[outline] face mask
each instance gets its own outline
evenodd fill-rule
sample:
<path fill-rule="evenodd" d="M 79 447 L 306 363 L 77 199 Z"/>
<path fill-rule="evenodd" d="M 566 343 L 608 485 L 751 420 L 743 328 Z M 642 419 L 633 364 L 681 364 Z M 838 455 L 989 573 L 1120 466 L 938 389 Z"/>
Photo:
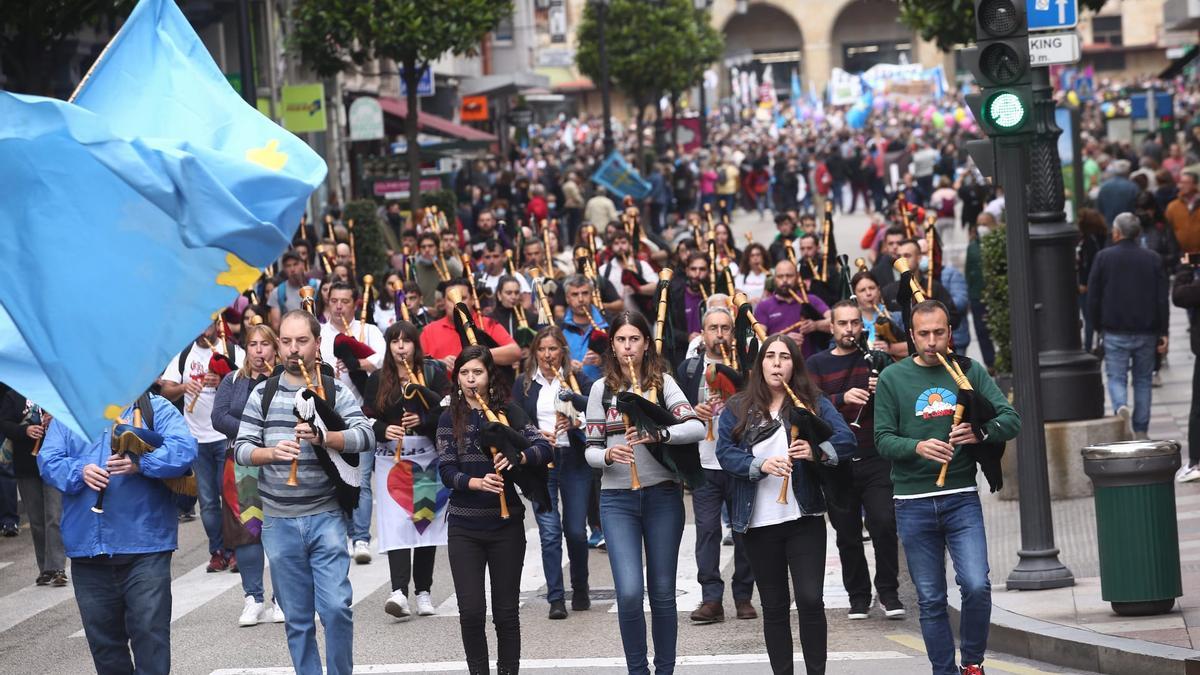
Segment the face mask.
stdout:
<path fill-rule="evenodd" d="M 982 238 L 989 234 L 991 230 L 986 226 L 977 226 L 978 237 Z"/>
<path fill-rule="evenodd" d="M 922 258 L 919 264 L 919 270 L 922 272 L 927 272 L 929 269 L 929 262 L 928 258 Z"/>
<path fill-rule="evenodd" d="M 506 209 L 500 208 L 499 209 L 495 209 L 494 213 L 498 219 L 504 218 L 506 214 Z"/>

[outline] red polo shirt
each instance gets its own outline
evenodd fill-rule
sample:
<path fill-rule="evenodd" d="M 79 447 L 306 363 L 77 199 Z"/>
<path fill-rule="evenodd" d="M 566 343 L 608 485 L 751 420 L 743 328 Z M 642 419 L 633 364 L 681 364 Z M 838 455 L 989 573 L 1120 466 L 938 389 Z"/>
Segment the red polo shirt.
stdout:
<path fill-rule="evenodd" d="M 427 325 L 421 332 L 420 343 L 423 353 L 429 357 L 440 359 L 450 356 L 458 356 L 462 350 L 461 341 L 449 315 Z M 488 317 L 476 316 L 476 325 L 493 338 L 499 347 L 514 343 L 513 339 L 509 334 L 499 323 Z"/>

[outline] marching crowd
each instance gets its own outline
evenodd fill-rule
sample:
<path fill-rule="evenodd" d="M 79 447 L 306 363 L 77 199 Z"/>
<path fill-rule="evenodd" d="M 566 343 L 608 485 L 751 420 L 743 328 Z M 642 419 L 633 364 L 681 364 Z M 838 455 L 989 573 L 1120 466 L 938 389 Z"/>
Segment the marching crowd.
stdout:
<path fill-rule="evenodd" d="M 993 491 L 1000 489 L 999 456 L 1021 421 L 990 375 L 996 355 L 987 331 L 980 239 L 1003 225 L 1003 191 L 988 185 L 961 151 L 965 133 L 884 109 L 863 129 L 851 129 L 834 112 L 822 122 L 722 122 L 704 150 L 664 149 L 645 161 L 648 196 L 638 204 L 621 203 L 588 179 L 604 153 L 595 126 L 569 121 L 535 130 L 532 146 L 463 167 L 454 181 L 459 206 L 453 212 L 380 210 L 402 244 L 385 270 L 361 270 L 336 208 L 320 222 L 304 223 L 277 265 L 170 361 L 156 383 L 89 444 L 17 392 L 4 388 L 0 421 L 35 546 L 41 584 L 67 585 L 67 559 L 96 669 L 105 672 L 168 672 L 170 665 L 170 561 L 179 525 L 198 506 L 210 553 L 209 572 L 239 572 L 246 601 L 238 625 L 283 621 L 293 664 L 299 673 L 351 673 L 353 629 L 349 564 L 372 562 L 372 544 L 387 556 L 392 590 L 382 610 L 399 619 L 436 613 L 430 594 L 440 546 L 451 571 L 468 669 L 488 672 L 487 611 L 495 626 L 499 673 L 518 672 L 521 644 L 518 598 L 528 516 L 538 527 L 551 621 L 590 609 L 587 557 L 603 548 L 617 589 L 617 623 L 630 673 L 673 672 L 677 634 L 676 565 L 690 498 L 702 601 L 689 618 L 700 625 L 725 620 L 725 584 L 719 564 L 725 522 L 734 551 L 730 588 L 736 619 L 760 619 L 773 671 L 792 672 L 791 608 L 799 610 L 799 637 L 807 673 L 825 673 L 827 630 L 822 594 L 827 518 L 835 530 L 852 620 L 868 620 L 876 598 L 884 618 L 906 617 L 898 592 L 901 545 L 917 592 L 921 628 L 933 673 L 982 673 L 991 604 L 977 467 Z M 1151 136 L 1135 154 L 1086 125 L 1079 276 L 1083 324 L 1103 335 L 1111 398 L 1139 433 L 1147 431 L 1151 353 L 1165 354 L 1167 275 L 1175 272 L 1175 302 L 1200 306 L 1185 256 L 1199 237 L 1193 125 L 1182 145 Z M 872 215 L 857 261 L 838 254 L 834 219 L 860 207 Z M 778 236 L 741 246 L 728 217 L 735 208 L 773 214 Z M 963 598 L 958 654 L 947 615 L 945 552 L 949 551 Z M 1125 303 L 1108 282 L 1114 267 L 1144 270 L 1135 288 L 1162 301 Z M 964 269 L 952 265 L 941 243 L 960 224 L 968 232 Z M 15 496 L 0 504 L 0 530 L 15 536 Z M 1122 375 L 1120 357 L 1133 364 L 1134 407 L 1128 413 Z M 873 581 L 863 551 L 864 524 L 875 549 Z M 1200 477 L 1195 453 L 1180 480 Z M 314 615 L 320 618 L 326 653 L 320 657 Z M 984 363 L 962 355 L 974 339 Z"/>

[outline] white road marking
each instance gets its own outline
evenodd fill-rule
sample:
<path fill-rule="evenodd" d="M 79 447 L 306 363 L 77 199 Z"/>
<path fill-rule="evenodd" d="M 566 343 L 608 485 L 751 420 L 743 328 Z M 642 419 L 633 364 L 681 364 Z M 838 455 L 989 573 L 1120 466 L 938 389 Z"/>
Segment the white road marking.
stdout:
<path fill-rule="evenodd" d="M 13 562 L 0 562 L 0 569 L 3 569 L 14 564 Z"/>
<path fill-rule="evenodd" d="M 386 554 L 372 556 L 371 564 L 361 565 L 351 560 L 349 575 L 353 590 L 352 606 L 356 606 L 363 600 L 374 593 L 380 586 L 390 582 L 390 571 Z"/>
<path fill-rule="evenodd" d="M 702 601 L 702 589 L 697 577 L 698 567 L 695 554 L 696 533 L 694 524 L 686 524 L 682 534 L 676 575 L 677 611 L 691 613 Z M 723 571 L 733 557 L 733 547 L 721 545 L 719 568 Z M 644 599 L 644 613 L 650 613 L 648 593 Z M 618 610 L 615 599 L 608 613 L 615 614 Z M 731 573 L 725 576 L 726 586 L 730 584 Z M 645 563 L 643 555 L 643 568 Z"/>
<path fill-rule="evenodd" d="M 419 663 L 358 665 L 353 669 L 354 675 L 383 675 L 393 673 L 456 672 L 466 671 L 467 662 L 449 661 Z M 540 659 L 521 659 L 521 670 L 533 670 L 569 668 L 625 668 L 624 657 L 598 657 L 592 658 Z M 766 654 L 720 654 L 716 655 L 705 655 L 679 656 L 676 661 L 678 666 L 696 666 L 764 664 L 769 662 Z M 828 661 L 882 661 L 911 660 L 919 657 L 894 651 L 876 651 L 828 652 Z M 290 667 L 271 667 L 267 668 L 240 668 L 213 670 L 211 675 L 291 675 L 295 671 Z M 794 653 L 795 663 L 803 663 L 802 653 Z M 491 667 L 496 667 L 493 661 Z"/>
<path fill-rule="evenodd" d="M 74 599 L 74 593 L 72 587 L 41 587 L 31 584 L 0 599 L 0 632 L 5 631 L 34 616 L 63 602 Z"/>

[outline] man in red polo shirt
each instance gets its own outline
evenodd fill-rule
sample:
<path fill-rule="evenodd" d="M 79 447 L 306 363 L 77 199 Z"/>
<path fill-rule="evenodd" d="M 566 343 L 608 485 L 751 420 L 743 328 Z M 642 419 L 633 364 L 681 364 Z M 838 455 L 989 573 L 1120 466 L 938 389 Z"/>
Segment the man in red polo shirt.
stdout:
<path fill-rule="evenodd" d="M 423 352 L 427 357 L 439 359 L 445 363 L 449 371 L 453 369 L 455 360 L 462 350 L 462 345 L 452 319 L 454 304 L 448 298 L 451 289 L 457 288 L 461 293 L 463 298 L 470 298 L 468 283 L 462 279 L 455 279 L 443 283 L 440 288 L 444 304 L 444 316 L 426 326 L 421 333 L 420 343 Z M 499 346 L 490 350 L 497 366 L 507 366 L 516 363 L 522 354 L 520 348 L 509 334 L 500 324 L 488 317 L 475 315 L 474 320 L 477 326 L 489 335 Z"/>

